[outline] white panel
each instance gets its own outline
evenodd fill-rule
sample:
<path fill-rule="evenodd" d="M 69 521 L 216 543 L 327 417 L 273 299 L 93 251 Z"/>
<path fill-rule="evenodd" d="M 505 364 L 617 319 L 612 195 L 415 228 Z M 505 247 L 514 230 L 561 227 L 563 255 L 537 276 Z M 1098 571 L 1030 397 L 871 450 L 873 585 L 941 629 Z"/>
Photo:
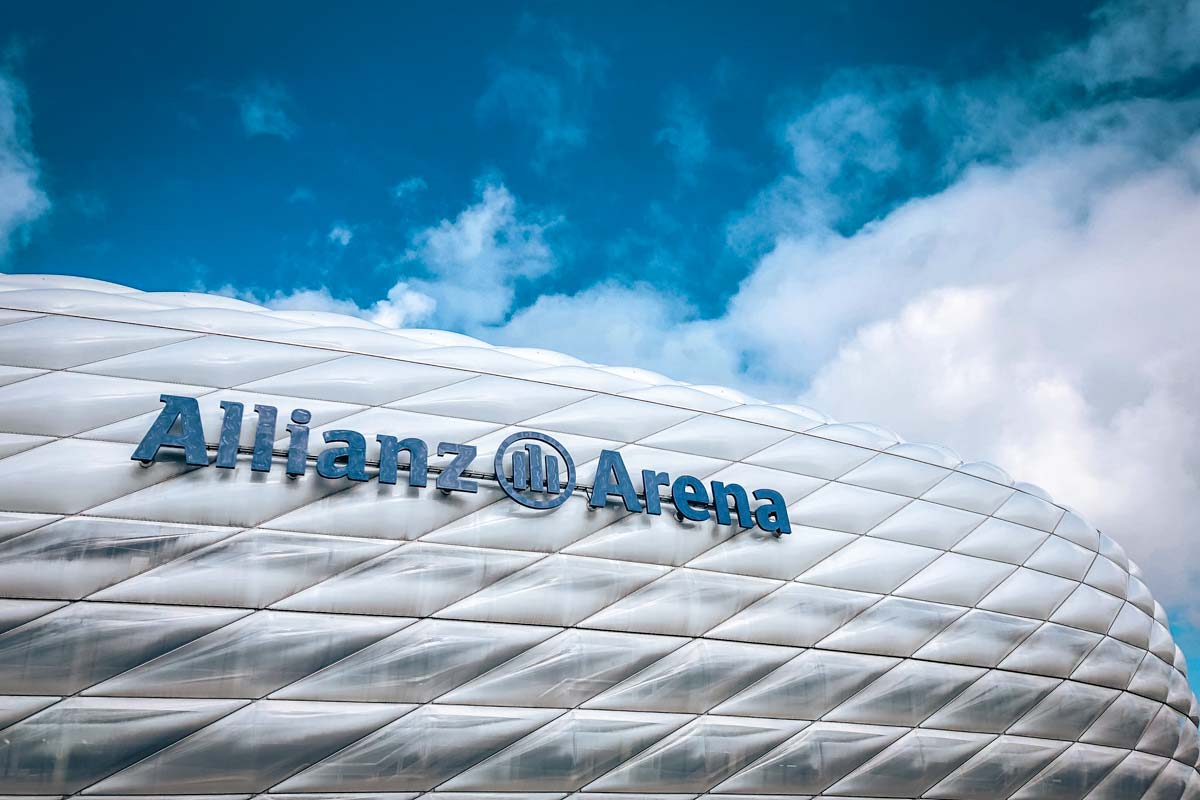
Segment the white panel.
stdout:
<path fill-rule="evenodd" d="M 432 389 L 457 383 L 473 377 L 473 373 L 399 360 L 328 352 L 328 357 L 337 359 L 315 366 L 291 370 L 243 384 L 239 387 L 248 391 L 316 398 L 363 405 L 381 405 Z"/>
<path fill-rule="evenodd" d="M 864 533 L 911 501 L 906 497 L 831 482 L 789 507 L 789 514 L 793 523 L 854 533 Z"/>
<path fill-rule="evenodd" d="M 705 414 L 693 418 L 640 440 L 642 445 L 729 460 L 739 460 L 789 436 L 788 432 L 773 428 L 714 415 Z"/>
<path fill-rule="evenodd" d="M 205 336 L 177 343 L 76 367 L 76 371 L 105 375 L 227 388 L 250 381 L 331 360 L 340 354 L 287 345 L 221 336 Z"/>
<path fill-rule="evenodd" d="M 7 325 L 0 328 L 0 362 L 9 365 L 50 369 L 63 369 L 194 338 L 197 334 L 89 319 L 49 316 Z"/>

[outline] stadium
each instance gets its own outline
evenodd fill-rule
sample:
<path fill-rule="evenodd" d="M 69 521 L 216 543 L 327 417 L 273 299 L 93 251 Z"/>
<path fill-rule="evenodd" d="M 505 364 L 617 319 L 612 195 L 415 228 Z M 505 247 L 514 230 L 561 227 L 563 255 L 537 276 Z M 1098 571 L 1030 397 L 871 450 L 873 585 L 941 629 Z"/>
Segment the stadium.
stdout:
<path fill-rule="evenodd" d="M 1164 612 L 1119 544 L 1040 488 L 936 445 L 908 443 L 879 425 L 840 422 L 806 407 L 765 403 L 730 388 L 684 384 L 641 369 L 593 365 L 550 350 L 496 347 L 453 332 L 385 328 L 351 316 L 268 309 L 218 295 L 152 292 L 66 276 L 0 275 L 0 792 L 8 796 L 467 799 L 897 798 L 955 800 L 1198 800 L 1198 706 Z"/>

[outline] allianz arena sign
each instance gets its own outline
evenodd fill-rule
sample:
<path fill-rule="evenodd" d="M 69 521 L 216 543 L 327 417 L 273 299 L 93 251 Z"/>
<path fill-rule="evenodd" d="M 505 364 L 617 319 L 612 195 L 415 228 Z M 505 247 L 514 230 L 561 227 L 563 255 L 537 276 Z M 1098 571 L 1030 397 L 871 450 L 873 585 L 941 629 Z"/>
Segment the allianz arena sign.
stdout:
<path fill-rule="evenodd" d="M 791 532 L 785 500 L 777 490 L 761 488 L 748 493 L 742 485 L 713 480 L 707 489 L 700 479 L 690 475 L 671 476 L 653 469 L 641 470 L 642 493 L 637 492 L 620 451 L 605 449 L 600 452 L 594 486 L 588 491 L 591 508 L 604 508 L 613 496 L 631 513 L 662 514 L 660 488 L 667 488 L 678 520 L 706 521 L 714 517 L 719 525 L 756 526 L 778 537 Z M 506 495 L 523 506 L 546 510 L 559 507 L 570 497 L 577 485 L 575 464 L 564 444 L 545 434 L 523 430 L 506 437 L 495 452 L 492 475 Z M 448 465 L 439 469 L 429 467 L 429 445 L 422 439 L 379 434 L 375 437 L 379 446 L 378 483 L 396 485 L 401 471 L 407 471 L 409 487 L 427 487 L 430 470 L 436 471 L 435 487 L 444 493 L 478 491 L 478 484 L 468 469 L 477 456 L 477 447 L 466 443 L 438 442 L 436 456 L 454 455 Z M 159 398 L 165 405 L 130 457 L 149 467 L 164 447 L 182 450 L 188 466 L 210 466 L 198 401 L 193 397 L 164 394 Z M 322 478 L 369 481 L 366 437 L 356 430 L 334 429 L 323 432 L 324 443 L 338 445 L 324 450 L 316 457 L 316 471 Z M 253 472 L 269 472 L 273 464 L 278 412 L 275 406 L 255 404 L 257 419 L 250 463 Z M 291 411 L 285 473 L 290 477 L 304 476 L 308 467 L 311 412 L 300 407 Z M 221 401 L 223 415 L 215 464 L 220 469 L 236 468 L 245 404 L 233 401 Z M 408 454 L 408 464 L 400 464 L 400 453 Z M 510 467 L 505 469 L 506 459 L 511 453 Z M 760 503 L 753 508 L 750 497 Z M 551 451 L 543 456 L 543 445 Z"/>

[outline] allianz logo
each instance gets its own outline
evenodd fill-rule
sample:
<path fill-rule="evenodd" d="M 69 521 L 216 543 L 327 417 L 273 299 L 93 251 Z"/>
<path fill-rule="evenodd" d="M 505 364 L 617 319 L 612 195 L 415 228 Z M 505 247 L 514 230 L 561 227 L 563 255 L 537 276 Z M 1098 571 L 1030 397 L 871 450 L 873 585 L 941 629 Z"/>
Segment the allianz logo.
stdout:
<path fill-rule="evenodd" d="M 382 484 L 396 484 L 402 471 L 406 472 L 408 487 L 427 487 L 430 473 L 435 473 L 434 487 L 444 492 L 478 492 L 479 479 L 493 479 L 510 499 L 529 508 L 550 510 L 562 506 L 577 488 L 575 463 L 564 445 L 544 433 L 521 431 L 508 436 L 495 451 L 492 474 L 472 472 L 469 467 L 478 455 L 475 445 L 439 441 L 436 456 L 454 456 L 446 466 L 429 466 L 429 447 L 423 439 L 380 434 L 374 437 L 379 446 L 377 481 Z M 665 490 L 679 520 L 705 521 L 715 517 L 717 524 L 759 528 L 778 537 L 791 531 L 784 497 L 772 488 L 748 491 L 739 484 L 712 480 L 707 486 L 698 477 L 641 470 L 642 491 L 638 492 L 619 450 L 601 450 L 593 487 L 584 487 L 590 508 L 602 508 L 613 498 L 633 513 L 661 514 Z M 278 408 L 257 403 L 253 408 L 257 418 L 252 448 L 240 448 L 244 403 L 221 401 L 222 419 L 215 459 L 210 462 L 198 401 L 192 397 L 163 394 L 159 399 L 165 405 L 130 457 L 147 467 L 156 461 L 162 448 L 182 450 L 187 465 L 234 469 L 240 452 L 249 451 L 251 471 L 268 473 L 274 465 Z M 315 470 L 321 478 L 368 482 L 367 437 L 351 429 L 330 429 L 321 435 L 327 447 L 315 456 Z M 291 478 L 306 475 L 310 461 L 309 447 L 311 412 L 299 407 L 289 414 L 285 473 Z M 407 465 L 400 462 L 401 453 L 408 454 Z"/>

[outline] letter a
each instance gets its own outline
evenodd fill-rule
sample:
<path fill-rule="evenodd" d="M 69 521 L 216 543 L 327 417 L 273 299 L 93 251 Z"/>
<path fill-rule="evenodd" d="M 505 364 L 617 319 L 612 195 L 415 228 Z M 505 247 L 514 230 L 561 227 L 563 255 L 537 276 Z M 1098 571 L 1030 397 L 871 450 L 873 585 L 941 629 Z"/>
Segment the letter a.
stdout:
<path fill-rule="evenodd" d="M 617 495 L 621 497 L 627 510 L 631 512 L 641 512 L 642 508 L 622 457 L 617 451 L 601 450 L 596 474 L 595 485 L 589 502 L 592 507 L 603 507 L 606 503 L 609 495 Z"/>
<path fill-rule="evenodd" d="M 198 404 L 196 398 L 162 394 L 159 399 L 165 406 L 133 453 L 130 459 L 147 463 L 154 462 L 161 447 L 183 448 L 187 465 L 207 466 L 209 462 L 205 446 L 203 429 Z M 171 433 L 177 418 L 180 422 L 181 433 Z"/>

